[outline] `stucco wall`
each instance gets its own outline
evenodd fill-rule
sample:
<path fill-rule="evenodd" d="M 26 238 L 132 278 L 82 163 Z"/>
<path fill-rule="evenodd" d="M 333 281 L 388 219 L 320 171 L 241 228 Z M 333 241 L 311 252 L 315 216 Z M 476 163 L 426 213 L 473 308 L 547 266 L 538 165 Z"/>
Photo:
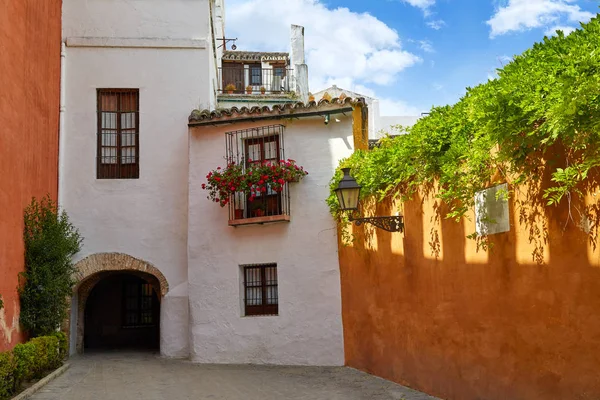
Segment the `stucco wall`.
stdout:
<path fill-rule="evenodd" d="M 0 198 L 0 291 L 6 307 L 0 311 L 0 351 L 12 347 L 24 338 L 18 329 L 18 295 L 16 289 L 18 282 L 18 274 L 24 267 L 22 230 L 24 209 L 33 196 L 40 198 L 48 193 L 55 201 L 57 195 L 58 153 L 58 133 L 60 65 L 61 1 L 57 0 L 0 1 L 0 63 L 2 70 L 0 77 Z"/>
<path fill-rule="evenodd" d="M 203 101 L 208 102 L 210 76 L 201 72 L 208 70 L 208 51 L 202 49 L 88 48 L 68 47 L 67 52 L 66 128 L 63 138 L 64 155 L 61 159 L 61 197 L 63 205 L 85 238 L 83 249 L 77 260 L 94 253 L 111 252 L 124 253 L 151 263 L 164 274 L 171 289 L 187 282 L 186 236 L 187 232 L 187 183 L 188 173 L 187 150 L 188 146 L 187 121 L 190 111 Z M 96 88 L 139 88 L 140 114 L 140 178 L 127 180 L 96 180 Z M 165 355 L 185 356 L 189 333 L 180 327 L 187 325 L 187 321 L 176 322 L 163 326 L 162 336 L 168 345 L 162 350 Z M 173 297 L 173 293 L 167 293 L 161 309 L 161 314 L 172 314 L 170 320 L 185 319 L 187 315 L 185 302 Z"/>
<path fill-rule="evenodd" d="M 285 157 L 295 160 L 310 173 L 301 182 L 291 184 L 291 222 L 237 227 L 228 226 L 228 210 L 208 200 L 201 186 L 208 171 L 224 165 L 225 143 L 224 132 L 283 122 L 275 121 L 258 124 L 238 124 L 221 127 L 198 127 L 190 129 L 190 175 L 188 251 L 191 334 L 191 355 L 193 361 L 215 363 L 258 363 L 324 365 L 342 365 L 343 359 L 339 270 L 335 224 L 324 201 L 328 195 L 328 183 L 339 160 L 352 152 L 352 116 L 337 115 L 341 122 L 324 125 L 322 117 L 284 122 Z M 242 317 L 241 264 L 277 263 L 279 291 L 279 316 Z"/>
<path fill-rule="evenodd" d="M 209 1 L 215 0 L 157 0 L 143 1 L 121 0 L 63 0 L 63 34 L 64 38 L 71 37 L 137 38 L 206 39 L 209 35 Z"/>
<path fill-rule="evenodd" d="M 582 230 L 575 226 L 580 220 L 574 207 L 574 218 L 563 232 L 568 216 L 566 206 L 546 208 L 533 220 L 520 220 L 522 207 L 510 202 L 510 231 L 490 236 L 494 245 L 490 253 L 476 250 L 476 243 L 465 236 L 475 231 L 474 216 L 459 223 L 437 217 L 435 200 L 418 197 L 404 204 L 406 230 L 404 234 L 353 227 L 358 239 L 350 246 L 340 248 L 346 364 L 450 400 L 503 400 L 600 399 L 600 379 L 598 373 L 600 358 L 600 257 Z M 547 245 L 535 231 L 546 223 L 549 230 Z M 376 212 L 385 216 L 397 209 L 381 203 Z M 543 199 L 518 197 L 527 208 Z M 540 255 L 541 266 L 533 260 L 535 249 L 544 251 Z M 582 204 L 572 204 L 582 210 Z"/>

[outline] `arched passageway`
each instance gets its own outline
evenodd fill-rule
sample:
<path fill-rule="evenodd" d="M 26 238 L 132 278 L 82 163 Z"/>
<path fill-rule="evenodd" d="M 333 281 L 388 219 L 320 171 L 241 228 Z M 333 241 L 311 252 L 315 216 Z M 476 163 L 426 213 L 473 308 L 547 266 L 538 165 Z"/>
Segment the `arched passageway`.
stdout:
<path fill-rule="evenodd" d="M 98 348 L 122 348 L 133 347 L 158 348 L 160 337 L 160 303 L 169 289 L 168 284 L 163 274 L 150 263 L 121 253 L 98 253 L 87 257 L 76 263 L 79 282 L 74 293 L 72 321 L 73 325 L 72 338 L 75 352 L 82 353 L 85 349 Z"/>
<path fill-rule="evenodd" d="M 160 336 L 160 302 L 152 281 L 156 279 L 150 275 L 141 273 L 119 273 L 111 272 L 104 275 L 95 285 L 88 296 L 84 313 L 84 349 L 158 349 Z"/>

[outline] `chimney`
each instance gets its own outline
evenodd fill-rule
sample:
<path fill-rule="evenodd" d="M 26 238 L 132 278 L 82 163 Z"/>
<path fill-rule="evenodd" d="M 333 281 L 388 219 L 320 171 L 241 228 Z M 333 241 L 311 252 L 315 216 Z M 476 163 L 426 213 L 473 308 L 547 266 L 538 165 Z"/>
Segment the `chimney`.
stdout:
<path fill-rule="evenodd" d="M 294 71 L 293 72 L 295 84 L 293 85 L 296 95 L 298 95 L 300 101 L 307 103 L 309 90 L 308 81 L 308 67 L 305 62 L 304 41 L 304 27 L 296 25 L 291 25 L 291 46 L 290 59 L 291 67 Z"/>

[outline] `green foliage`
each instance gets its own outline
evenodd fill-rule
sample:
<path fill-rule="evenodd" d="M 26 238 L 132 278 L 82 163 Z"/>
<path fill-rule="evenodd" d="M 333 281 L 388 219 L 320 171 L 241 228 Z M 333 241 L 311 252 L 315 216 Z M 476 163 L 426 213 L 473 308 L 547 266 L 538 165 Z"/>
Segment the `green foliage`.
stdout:
<path fill-rule="evenodd" d="M 8 399 L 12 395 L 14 388 L 14 363 L 12 353 L 8 352 L 3 352 L 5 353 L 0 353 L 0 399 Z"/>
<path fill-rule="evenodd" d="M 349 158 L 342 161 L 340 167 L 351 167 L 353 176 L 363 186 L 362 197 L 398 195 L 408 198 L 418 190 L 430 188 L 434 181 L 439 182 L 438 195 L 449 207 L 448 217 L 460 218 L 473 206 L 475 192 L 497 183 L 508 182 L 513 189 L 524 183 L 540 182 L 542 167 L 551 175 L 553 184 L 543 192 L 548 205 L 559 203 L 565 196 L 585 194 L 579 189 L 591 170 L 600 166 L 600 50 L 600 18 L 596 17 L 566 38 L 562 33 L 536 44 L 498 72 L 498 78 L 468 90 L 456 105 L 433 108 L 428 116 L 421 119 L 411 128 L 402 128 L 407 134 L 381 140 L 379 147 L 369 151 L 357 151 Z M 333 215 L 338 215 L 338 204 L 333 192 L 342 175 L 338 171 L 331 182 L 332 195 L 327 200 Z M 547 160 L 554 157 L 554 163 L 542 164 Z"/>
<path fill-rule="evenodd" d="M 21 385 L 21 383 L 32 379 L 35 373 L 34 367 L 36 359 L 35 358 L 37 354 L 37 347 L 34 343 L 17 344 L 13 349 L 13 353 L 15 364 L 14 376 L 15 378 L 15 388 Z"/>
<path fill-rule="evenodd" d="M 70 222 L 65 212 L 59 213 L 57 206 L 48 196 L 39 202 L 34 199 L 25 211 L 25 227 L 24 231 L 25 251 L 25 272 L 21 274 L 22 279 L 19 290 L 21 304 L 20 319 L 21 324 L 33 337 L 50 334 L 56 331 L 67 316 L 67 299 L 71 294 L 75 282 L 74 277 L 75 269 L 72 262 L 72 256 L 80 250 L 82 239 L 77 230 Z"/>
<path fill-rule="evenodd" d="M 0 353 L 0 400 L 4 400 L 9 398 L 18 392 L 23 383 L 42 376 L 50 370 L 60 367 L 67 354 L 67 337 L 61 332 L 54 332 L 53 335 L 34 338 L 27 343 L 16 345 L 12 351 Z"/>
<path fill-rule="evenodd" d="M 58 339 L 59 353 L 59 362 L 62 362 L 68 355 L 69 349 L 67 336 L 62 332 L 55 332 L 51 335 Z"/>

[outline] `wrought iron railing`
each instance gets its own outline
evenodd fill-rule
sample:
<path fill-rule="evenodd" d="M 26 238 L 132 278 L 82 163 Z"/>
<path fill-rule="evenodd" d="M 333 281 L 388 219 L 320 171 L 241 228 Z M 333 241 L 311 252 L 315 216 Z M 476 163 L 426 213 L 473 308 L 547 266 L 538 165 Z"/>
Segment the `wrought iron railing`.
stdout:
<path fill-rule="evenodd" d="M 252 165 L 272 165 L 279 164 L 280 160 L 284 160 L 284 142 L 282 125 L 268 126 L 226 133 L 226 158 L 228 163 L 234 163 L 244 165 L 246 169 Z M 286 182 L 280 187 L 275 187 L 266 182 L 262 185 L 258 185 L 251 191 L 240 191 L 233 194 L 229 204 L 229 220 L 237 220 L 267 216 L 290 215 L 290 203 L 289 186 Z"/>
<path fill-rule="evenodd" d="M 293 70 L 281 67 L 265 68 L 259 66 L 245 65 L 239 64 L 239 66 L 233 66 L 229 67 L 225 66 L 218 69 L 218 81 L 219 83 L 218 92 L 228 94 L 243 94 L 254 95 L 269 94 L 288 93 L 292 91 Z"/>

